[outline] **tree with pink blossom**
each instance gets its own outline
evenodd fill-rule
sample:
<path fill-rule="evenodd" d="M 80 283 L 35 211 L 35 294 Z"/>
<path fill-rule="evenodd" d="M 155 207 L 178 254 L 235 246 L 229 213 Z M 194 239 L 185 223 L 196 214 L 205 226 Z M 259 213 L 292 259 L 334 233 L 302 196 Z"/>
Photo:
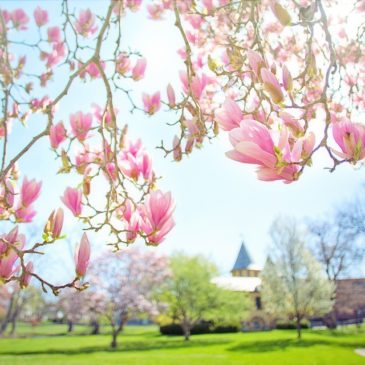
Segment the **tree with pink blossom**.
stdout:
<path fill-rule="evenodd" d="M 255 166 L 258 179 L 265 181 L 282 181 L 288 184 L 296 182 L 314 162 L 314 157 L 322 152 L 327 158 L 328 168 L 332 173 L 341 164 L 361 165 L 365 157 L 364 109 L 365 103 L 364 0 L 351 0 L 345 3 L 337 0 L 266 0 L 260 1 L 198 0 L 103 1 L 101 14 L 96 14 L 85 4 L 60 1 L 51 4 L 42 2 L 30 12 L 5 2 L 0 8 L 0 92 L 1 104 L 0 127 L 0 219 L 9 223 L 10 228 L 2 228 L 0 246 L 0 280 L 6 284 L 15 281 L 25 288 L 31 280 L 38 280 L 42 288 L 57 294 L 64 288 L 85 289 L 88 285 L 82 281 L 90 258 L 89 238 L 81 234 L 74 278 L 63 284 L 55 284 L 42 277 L 33 262 L 35 257 L 62 238 L 62 222 L 59 204 L 63 204 L 76 221 L 88 232 L 103 232 L 116 251 L 137 240 L 156 247 L 164 241 L 173 227 L 174 204 L 171 193 L 162 190 L 151 157 L 139 138 L 128 134 L 126 109 L 120 110 L 120 101 L 123 97 L 133 113 L 148 117 L 168 110 L 175 120 L 168 123 L 170 134 L 157 146 L 164 156 L 180 161 L 215 138 L 220 132 L 228 137 L 231 145 L 226 157 L 239 163 Z M 172 19 L 183 45 L 176 49 L 182 60 L 176 67 L 179 82 L 156 86 L 155 90 L 135 94 L 136 84 L 151 71 L 149 61 L 142 54 L 125 46 L 123 20 L 145 7 L 150 21 Z M 53 200 L 47 216 L 37 217 L 36 204 L 44 189 L 52 189 L 41 176 L 22 176 L 19 166 L 27 155 L 44 141 L 48 142 L 59 173 L 68 176 L 63 195 Z M 103 90 L 103 97 L 89 105 L 83 105 L 79 98 L 64 118 L 60 112 L 76 85 Z M 23 236 L 21 226 L 32 223 L 36 217 L 45 223 L 44 235 L 31 242 Z M 11 126 L 35 126 L 39 128 L 30 128 L 28 143 L 18 143 Z"/>
<path fill-rule="evenodd" d="M 102 296 L 102 301 L 103 315 L 111 326 L 112 334 L 111 348 L 116 348 L 118 335 L 123 329 L 128 320 L 132 319 L 140 315 L 146 315 L 151 319 L 158 315 L 161 310 L 164 309 L 164 304 L 160 302 L 158 295 L 163 284 L 170 275 L 167 258 L 152 251 L 143 251 L 133 248 L 128 248 L 116 253 L 109 252 L 104 254 L 92 263 L 89 271 L 91 286 L 90 291 Z"/>

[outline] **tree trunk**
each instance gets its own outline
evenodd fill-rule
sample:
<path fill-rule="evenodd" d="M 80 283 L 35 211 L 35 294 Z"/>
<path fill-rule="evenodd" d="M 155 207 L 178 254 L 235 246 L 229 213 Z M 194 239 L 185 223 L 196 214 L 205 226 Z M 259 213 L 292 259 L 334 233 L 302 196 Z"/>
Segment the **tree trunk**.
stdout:
<path fill-rule="evenodd" d="M 117 340 L 118 332 L 116 329 L 114 332 L 114 329 L 112 333 L 112 337 L 111 348 L 113 349 L 117 348 Z"/>
<path fill-rule="evenodd" d="M 12 325 L 10 334 L 13 335 L 14 335 L 16 331 L 17 315 L 14 315 L 11 321 L 11 323 Z"/>
<path fill-rule="evenodd" d="M 91 334 L 93 335 L 97 335 L 100 334 L 100 326 L 98 321 L 97 320 L 94 320 L 91 322 L 92 330 Z"/>
<path fill-rule="evenodd" d="M 13 309 L 15 300 L 15 296 L 13 295 L 12 294 L 8 307 L 7 312 L 1 323 L 0 328 L 0 335 L 2 335 L 6 330 L 9 323 L 10 323 L 13 316 Z"/>
<path fill-rule="evenodd" d="M 296 322 L 297 332 L 297 337 L 299 341 L 301 338 L 301 330 L 302 332 L 301 324 L 301 320 L 299 319 L 298 318 Z"/>
<path fill-rule="evenodd" d="M 2 322 L 0 326 L 0 335 L 1 335 L 6 331 L 9 321 L 10 320 L 6 317 L 5 317 Z"/>
<path fill-rule="evenodd" d="M 184 339 L 185 341 L 189 341 L 191 333 L 190 331 L 191 331 L 189 324 L 185 323 L 183 323 L 182 326 L 183 331 L 184 335 Z"/>
<path fill-rule="evenodd" d="M 336 311 L 332 311 L 325 319 L 325 323 L 328 329 L 329 329 L 333 330 L 337 328 L 337 316 L 335 312 Z"/>
<path fill-rule="evenodd" d="M 113 349 L 117 348 L 117 336 L 123 329 L 126 322 L 127 324 L 128 316 L 127 314 L 122 314 L 120 318 L 120 321 L 118 325 L 112 323 L 112 337 L 111 348 Z"/>
<path fill-rule="evenodd" d="M 68 320 L 67 325 L 68 323 L 68 328 L 67 332 L 69 333 L 73 332 L 73 329 L 74 325 L 72 321 L 70 320 Z"/>

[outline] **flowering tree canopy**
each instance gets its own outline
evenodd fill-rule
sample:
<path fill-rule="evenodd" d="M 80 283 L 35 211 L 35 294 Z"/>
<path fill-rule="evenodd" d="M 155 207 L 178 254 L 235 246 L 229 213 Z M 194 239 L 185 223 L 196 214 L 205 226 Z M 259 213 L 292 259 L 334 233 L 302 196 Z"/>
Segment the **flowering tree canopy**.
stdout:
<path fill-rule="evenodd" d="M 343 163 L 357 164 L 365 158 L 365 129 L 361 119 L 365 101 L 364 0 L 352 0 L 347 2 L 348 15 L 343 10 L 343 2 L 334 0 L 197 0 L 135 0 L 103 1 L 105 13 L 95 14 L 83 4 L 64 0 L 59 2 L 58 16 L 53 19 L 45 1 L 30 14 L 21 8 L 0 8 L 0 68 L 1 96 L 0 139 L 1 143 L 0 202 L 0 218 L 15 225 L 9 232 L 2 232 L 0 243 L 0 280 L 4 282 L 17 281 L 25 288 L 33 276 L 40 281 L 44 290 L 51 289 L 56 295 L 63 287 L 86 288 L 81 279 L 86 271 L 90 256 L 89 240 L 85 232 L 75 255 L 75 279 L 65 285 L 55 285 L 41 277 L 32 263 L 32 255 L 42 253 L 42 248 L 62 238 L 63 210 L 56 205 L 45 226 L 43 237 L 35 242 L 26 242 L 26 237 L 19 232 L 18 225 L 31 222 L 35 216 L 34 203 L 42 192 L 42 182 L 32 177 L 21 178 L 18 163 L 41 139 L 47 139 L 59 167 L 59 174 L 71 174 L 78 177 L 77 186 L 66 186 L 60 202 L 90 231 L 106 230 L 115 251 L 139 238 L 149 245 L 159 245 L 174 226 L 173 214 L 174 206 L 171 194 L 157 189 L 158 179 L 151 160 L 140 139 L 129 139 L 125 110 L 120 110 L 119 101 L 123 96 L 129 102 L 132 111 L 150 116 L 158 112 L 162 106 L 176 116 L 175 123 L 169 123 L 174 137 L 159 144 L 163 156 L 171 156 L 176 162 L 215 137 L 220 131 L 228 134 L 232 147 L 226 156 L 238 162 L 256 165 L 258 178 L 266 181 L 281 180 L 288 183 L 298 180 L 320 149 L 328 154 L 330 172 Z M 153 21 L 172 17 L 183 42 L 183 48 L 177 49 L 182 61 L 175 68 L 181 79 L 178 85 L 159 85 L 161 90 L 136 96 L 131 91 L 148 70 L 148 61 L 138 52 L 123 47 L 123 20 L 144 7 Z M 104 99 L 70 111 L 67 122 L 60 120 L 59 111 L 74 85 L 82 81 L 86 88 L 100 86 L 104 91 Z M 43 120 L 43 127 L 24 145 L 18 145 L 11 132 L 13 124 L 31 125 L 36 115 Z M 97 181 L 103 181 L 105 192 L 102 204 L 95 202 Z"/>

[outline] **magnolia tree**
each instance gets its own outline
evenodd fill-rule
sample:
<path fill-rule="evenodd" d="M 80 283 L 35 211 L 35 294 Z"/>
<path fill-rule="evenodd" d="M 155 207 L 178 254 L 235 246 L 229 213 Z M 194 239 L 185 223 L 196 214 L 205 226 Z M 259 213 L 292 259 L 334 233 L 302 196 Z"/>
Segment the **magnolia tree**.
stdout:
<path fill-rule="evenodd" d="M 256 165 L 258 178 L 266 181 L 281 180 L 288 183 L 298 180 L 320 149 L 327 153 L 330 171 L 342 163 L 361 164 L 365 156 L 365 129 L 361 121 L 365 91 L 364 22 L 365 1 L 361 0 L 338 1 L 334 0 L 252 0 L 145 0 L 102 1 L 104 11 L 96 14 L 86 4 L 63 0 L 50 4 L 43 2 L 30 13 L 20 8 L 6 9 L 7 4 L 2 4 L 0 14 L 0 62 L 1 100 L 0 136 L 1 140 L 0 217 L 15 226 L 10 232 L 3 232 L 0 244 L 0 278 L 4 282 L 18 281 L 22 287 L 27 286 L 31 277 L 37 279 L 45 290 L 50 289 L 56 294 L 64 287 L 85 288 L 87 284 L 80 282 L 89 260 L 88 240 L 85 235 L 76 256 L 76 273 L 73 280 L 63 285 L 56 285 L 42 278 L 32 263 L 32 256 L 42 253 L 43 248 L 61 238 L 63 210 L 55 210 L 46 223 L 43 237 L 29 243 L 18 231 L 18 226 L 32 222 L 35 215 L 34 203 L 41 193 L 42 181 L 32 177 L 21 177 L 18 164 L 30 150 L 47 138 L 61 173 L 77 176 L 78 184 L 65 187 L 61 201 L 88 231 L 107 231 L 110 245 L 118 249 L 139 239 L 150 245 L 159 246 L 173 226 L 173 204 L 171 195 L 157 189 L 157 177 L 148 154 L 139 140 L 132 140 L 128 137 L 125 112 L 119 110 L 119 99 L 125 97 L 134 112 L 150 115 L 157 113 L 162 105 L 176 115 L 176 122 L 171 124 L 172 138 L 159 144 L 163 156 L 171 156 L 178 161 L 215 137 L 220 131 L 228 135 L 232 145 L 226 156 L 238 162 Z M 147 9 L 147 17 L 156 21 L 171 17 L 184 45 L 177 50 L 182 62 L 175 67 L 180 77 L 180 85 L 160 85 L 156 93 L 137 95 L 130 91 L 144 75 L 148 61 L 140 54 L 124 47 L 124 19 L 143 8 Z M 91 106 L 69 110 L 68 121 L 60 121 L 59 108 L 68 99 L 68 94 L 81 80 L 87 89 L 92 81 L 104 91 L 104 98 Z M 16 136 L 11 135 L 12 125 L 32 125 L 36 113 L 44 122 L 43 128 L 34 134 L 25 145 L 18 145 Z M 103 202 L 94 200 L 100 192 L 95 186 L 98 180 L 104 181 L 105 190 Z M 57 16 L 51 18 L 50 11 L 58 7 Z M 162 88 L 167 91 L 162 98 L 160 93 Z"/>
<path fill-rule="evenodd" d="M 111 348 L 117 347 L 117 338 L 127 321 L 141 314 L 146 314 L 151 318 L 159 314 L 162 309 L 164 309 L 163 304 L 159 302 L 159 298 L 158 294 L 161 290 L 162 285 L 170 275 L 167 258 L 150 251 L 143 252 L 137 249 L 128 249 L 115 253 L 107 253 L 94 261 L 90 268 L 90 280 L 92 287 L 88 292 L 94 291 L 103 298 L 100 303 L 103 315 L 108 321 L 112 330 L 112 337 Z"/>

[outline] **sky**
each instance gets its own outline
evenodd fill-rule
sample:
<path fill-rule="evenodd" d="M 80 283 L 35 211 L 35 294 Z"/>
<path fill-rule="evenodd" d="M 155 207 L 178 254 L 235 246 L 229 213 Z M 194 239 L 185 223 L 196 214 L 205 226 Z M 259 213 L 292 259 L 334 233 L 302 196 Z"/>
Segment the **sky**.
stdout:
<path fill-rule="evenodd" d="M 161 151 L 155 148 L 162 140 L 171 141 L 176 130 L 164 124 L 174 119 L 172 115 L 163 111 L 150 118 L 140 113 L 128 114 L 129 106 L 120 94 L 116 107 L 120 110 L 121 120 L 129 125 L 129 136 L 133 139 L 140 137 L 153 159 L 155 172 L 164 178 L 159 182 L 160 189 L 172 192 L 176 205 L 175 217 L 176 225 L 167 238 L 156 250 L 167 254 L 182 250 L 190 254 L 203 254 L 215 261 L 224 276 L 229 274 L 243 239 L 254 262 L 262 267 L 269 252 L 270 238 L 268 231 L 273 220 L 278 216 L 294 216 L 302 223 L 308 219 L 319 219 L 328 217 L 333 210 L 358 194 L 362 194 L 365 175 L 364 169 L 342 164 L 332 173 L 325 169 L 331 163 L 321 154 L 314 159 L 313 167 L 307 168 L 299 181 L 288 185 L 278 182 L 261 182 L 256 177 L 253 166 L 240 164 L 225 157 L 225 152 L 231 148 L 226 134 L 222 134 L 210 143 L 205 143 L 203 149 L 194 151 L 189 157 L 178 163 L 171 161 L 171 157 L 164 159 Z M 160 90 L 163 96 L 167 83 L 178 84 L 178 73 L 184 66 L 176 52 L 182 43 L 171 19 L 159 22 L 148 20 L 144 11 L 127 17 L 124 21 L 125 45 L 139 50 L 148 60 L 146 78 L 138 83 L 133 91 L 137 103 L 141 105 L 140 93 Z M 67 176 L 56 175 L 59 165 L 50 151 L 48 139 L 44 139 L 20 161 L 20 171 L 29 178 L 44 179 L 42 194 L 35 207 L 38 212 L 38 222 L 45 222 L 52 208 L 62 205 L 59 198 L 63 193 L 65 185 L 79 182 Z M 71 89 L 68 98 L 60 103 L 56 116 L 68 123 L 68 115 L 77 111 L 89 112 L 91 103 L 103 101 L 103 90 L 96 81 L 88 84 L 78 83 Z M 67 213 L 65 230 L 68 236 L 68 241 L 57 243 L 57 247 L 52 247 L 52 254 L 45 264 L 49 270 L 54 271 L 55 264 L 72 272 L 70 248 L 81 236 L 79 229 L 75 226 L 71 214 Z M 28 142 L 33 133 L 44 126 L 44 120 L 39 116 L 34 116 L 25 128 L 19 125 L 14 126 L 10 140 L 12 153 Z M 0 1 L 0 8 L 22 7 L 31 11 L 40 2 L 26 1 Z M 105 237 L 94 235 L 91 240 L 96 251 L 105 244 Z M 52 1 L 52 9 L 42 1 L 42 6 L 50 9 L 51 19 L 57 17 L 56 1 Z M 104 12 L 105 1 L 92 2 L 92 10 Z M 56 89 L 65 83 L 62 74 L 54 83 Z M 360 276 L 364 274 L 360 269 L 353 276 Z M 54 89 L 48 90 L 51 95 Z"/>

